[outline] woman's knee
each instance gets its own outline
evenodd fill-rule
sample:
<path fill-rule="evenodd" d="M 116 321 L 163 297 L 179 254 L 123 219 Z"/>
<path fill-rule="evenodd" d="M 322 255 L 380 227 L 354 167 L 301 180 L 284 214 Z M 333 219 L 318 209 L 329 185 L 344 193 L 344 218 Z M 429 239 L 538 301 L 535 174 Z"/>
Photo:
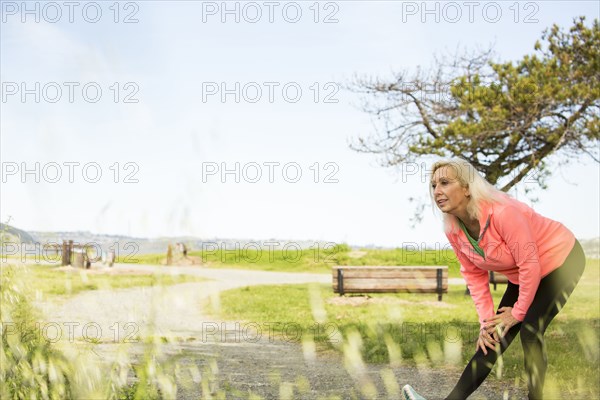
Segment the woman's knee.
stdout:
<path fill-rule="evenodd" d="M 524 321 L 521 325 L 520 330 L 520 335 L 523 346 L 530 344 L 534 344 L 536 343 L 541 344 L 543 341 L 543 333 L 538 324 L 528 322 Z"/>

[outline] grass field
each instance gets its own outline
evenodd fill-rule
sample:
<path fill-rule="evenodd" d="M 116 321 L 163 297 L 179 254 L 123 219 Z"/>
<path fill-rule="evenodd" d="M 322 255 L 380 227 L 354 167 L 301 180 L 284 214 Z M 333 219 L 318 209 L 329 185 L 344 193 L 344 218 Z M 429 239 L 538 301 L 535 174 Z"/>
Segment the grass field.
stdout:
<path fill-rule="evenodd" d="M 333 294 L 331 285 L 288 285 L 247 287 L 222 293 L 215 312 L 215 318 L 269 324 L 283 341 L 301 332 L 304 349 L 316 348 L 318 352 L 336 352 L 352 363 L 389 363 L 394 369 L 404 364 L 425 368 L 444 368 L 457 375 L 473 353 L 478 327 L 476 314 L 471 298 L 464 295 L 464 285 L 451 285 L 443 302 L 438 302 L 435 294 L 384 294 L 367 297 L 342 297 Z M 600 320 L 600 260 L 589 260 L 582 280 L 566 305 L 546 333 L 549 358 L 546 388 L 547 398 L 598 398 L 600 394 L 599 342 Z M 3 352 L 10 357 L 1 370 L 7 385 L 0 385 L 0 393 L 40 394 L 51 373 L 35 373 L 40 356 L 46 362 L 57 366 L 60 380 L 50 384 L 50 390 L 57 398 L 82 397 L 72 394 L 91 383 L 66 384 L 83 372 L 85 379 L 102 388 L 104 394 L 111 393 L 123 396 L 122 390 L 142 390 L 142 398 L 147 397 L 145 386 L 123 387 L 125 382 L 114 377 L 107 381 L 88 368 L 84 371 L 46 342 L 37 342 L 25 335 L 23 343 L 13 343 L 3 336 Z M 91 290 L 178 283 L 198 279 L 190 276 L 150 275 L 96 275 L 83 270 L 61 271 L 55 267 L 35 265 L 25 270 L 24 286 L 12 285 L 10 276 L 2 275 L 2 317 L 9 315 L 20 320 L 34 320 L 27 312 L 29 293 L 44 297 L 72 295 L 85 290 Z M 341 265 L 401 265 L 436 264 L 449 265 L 450 276 L 459 276 L 458 265 L 442 261 L 442 255 L 432 251 L 423 255 L 403 250 L 365 250 L 358 252 L 339 247 L 336 251 L 305 254 L 293 263 L 289 262 L 289 254 L 273 252 L 273 262 L 237 264 L 223 262 L 216 253 L 210 266 L 303 272 L 307 271 L 329 273 L 332 260 Z M 521 347 L 517 338 L 489 378 L 505 385 L 524 386 Z M 143 363 L 136 367 L 142 383 L 144 373 L 160 367 L 152 357 L 145 357 Z M 168 386 L 173 379 L 164 370 L 158 381 Z M 492 291 L 496 305 L 502 295 L 504 287 L 500 285 L 497 291 Z M 37 386 L 26 380 L 35 375 Z M 133 398 L 137 396 L 127 394 L 122 398 Z M 25 359 L 21 348 L 28 350 Z"/>
<path fill-rule="evenodd" d="M 291 247 L 287 250 L 271 250 L 266 247 L 259 249 L 252 248 L 227 251 L 219 249 L 190 252 L 189 256 L 195 257 L 205 265 L 212 268 L 225 268 L 248 269 L 271 271 L 330 273 L 331 267 L 337 265 L 448 265 L 450 277 L 460 277 L 459 264 L 452 250 L 432 250 L 420 251 L 408 249 L 394 249 L 382 250 L 367 249 L 352 251 L 345 243 L 328 248 L 318 247 L 303 249 Z M 149 254 L 147 255 L 138 255 L 127 261 L 145 264 L 161 264 L 166 256 L 159 254 Z"/>
<path fill-rule="evenodd" d="M 478 332 L 477 316 L 470 296 L 465 296 L 463 285 L 451 285 L 443 302 L 437 303 L 435 294 L 385 294 L 341 299 L 333 293 L 330 285 L 290 285 L 249 287 L 222 293 L 218 317 L 223 319 L 270 324 L 283 340 L 290 339 L 289 327 L 304 333 L 304 344 L 310 346 L 314 343 L 320 351 L 338 351 L 347 355 L 349 343 L 354 343 L 364 361 L 373 363 L 388 362 L 396 366 L 403 363 L 431 368 L 455 368 L 458 374 L 473 353 Z M 566 393 L 573 398 L 600 398 L 600 378 L 598 333 L 600 329 L 600 260 L 588 260 L 586 270 L 578 286 L 564 308 L 546 332 L 546 343 L 549 356 L 546 390 L 549 398 L 559 397 Z M 523 386 L 522 372 L 523 354 L 518 337 L 504 355 L 501 367 L 497 364 L 491 378 L 512 384 L 517 383 Z M 494 301 L 497 306 L 505 287 L 500 285 L 497 291 L 492 290 Z"/>
<path fill-rule="evenodd" d="M 142 286 L 168 285 L 187 282 L 203 281 L 203 278 L 186 275 L 154 274 L 100 274 L 92 273 L 82 269 L 75 269 L 68 271 L 60 270 L 58 266 L 38 265 L 28 265 L 24 267 L 13 266 L 13 268 L 19 268 L 26 278 L 31 288 L 36 292 L 36 296 L 59 296 L 74 295 L 83 291 L 103 289 L 117 289 Z"/>

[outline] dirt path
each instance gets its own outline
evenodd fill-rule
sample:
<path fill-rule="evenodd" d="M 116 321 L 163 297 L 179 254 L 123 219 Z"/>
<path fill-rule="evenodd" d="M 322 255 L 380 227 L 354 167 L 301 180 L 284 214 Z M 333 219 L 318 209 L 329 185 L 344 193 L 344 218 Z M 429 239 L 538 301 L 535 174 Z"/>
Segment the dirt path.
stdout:
<path fill-rule="evenodd" d="M 97 337 L 96 353 L 104 362 L 112 359 L 120 342 L 150 334 L 170 339 L 162 347 L 162 353 L 176 358 L 181 370 L 197 370 L 204 374 L 211 368 L 215 377 L 210 386 L 213 392 L 226 387 L 232 398 L 247 398 L 250 392 L 269 399 L 289 398 L 300 399 L 337 398 L 344 399 L 356 398 L 398 398 L 400 388 L 406 383 L 411 383 L 431 399 L 441 398 L 449 392 L 460 371 L 399 366 L 392 369 L 387 365 L 366 365 L 349 362 L 340 354 L 315 354 L 291 333 L 288 340 L 274 340 L 265 329 L 259 332 L 246 322 L 216 321 L 206 316 L 202 306 L 209 299 L 218 305 L 218 293 L 224 290 L 252 285 L 310 283 L 331 283 L 329 274 L 308 274 L 181 267 L 169 267 L 170 272 L 200 276 L 211 280 L 203 282 L 186 283 L 158 288 L 144 287 L 106 291 L 100 290 L 81 293 L 64 301 L 38 304 L 48 321 L 71 324 L 75 337 Z M 182 379 L 178 389 L 177 399 L 207 398 L 205 393 L 200 397 L 200 382 Z M 486 383 L 473 398 L 499 399 L 503 397 L 499 386 Z M 113 268 L 126 268 L 138 271 L 156 271 L 157 267 L 149 265 L 117 265 Z M 134 359 L 144 351 L 139 344 L 131 344 Z M 517 398 L 525 397 L 522 392 L 510 392 Z"/>

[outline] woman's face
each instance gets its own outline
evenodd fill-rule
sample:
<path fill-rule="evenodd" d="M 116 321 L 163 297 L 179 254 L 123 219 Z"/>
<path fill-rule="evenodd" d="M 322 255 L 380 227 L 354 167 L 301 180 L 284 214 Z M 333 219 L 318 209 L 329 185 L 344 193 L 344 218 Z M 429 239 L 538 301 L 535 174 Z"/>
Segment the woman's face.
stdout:
<path fill-rule="evenodd" d="M 464 220 L 467 214 L 466 210 L 470 197 L 469 189 L 461 186 L 460 182 L 457 178 L 457 174 L 454 168 L 448 166 L 444 166 L 437 169 L 434 174 L 431 181 L 434 199 L 438 207 L 442 212 L 451 214 Z"/>

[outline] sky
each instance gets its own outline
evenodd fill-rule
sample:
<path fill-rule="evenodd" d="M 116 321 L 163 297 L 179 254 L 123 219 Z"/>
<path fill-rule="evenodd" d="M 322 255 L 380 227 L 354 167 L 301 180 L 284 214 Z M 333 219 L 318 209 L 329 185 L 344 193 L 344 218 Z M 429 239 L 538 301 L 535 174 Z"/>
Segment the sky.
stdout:
<path fill-rule="evenodd" d="M 490 2 L 397 2 L 389 1 L 227 2 L 167 1 L 46 3 L 1 1 L 0 76 L 2 87 L 0 110 L 0 154 L 2 166 L 0 218 L 21 229 L 37 231 L 86 231 L 142 237 L 189 236 L 212 238 L 319 240 L 363 245 L 400 246 L 410 243 L 446 244 L 439 217 L 427 206 L 422 223 L 412 228 L 415 206 L 409 198 L 428 200 L 427 171 L 430 161 L 395 169 L 381 167 L 377 155 L 358 153 L 349 148 L 349 142 L 374 133 L 373 118 L 362 110 L 360 96 L 343 88 L 357 76 L 390 79 L 395 72 L 429 68 L 436 56 L 493 45 L 498 60 L 511 61 L 531 53 L 543 30 L 555 23 L 568 28 L 575 16 L 599 17 L 600 7 L 596 1 Z M 562 167 L 552 168 L 547 190 L 536 190 L 532 183 L 521 183 L 512 193 L 542 214 L 562 222 L 580 238 L 599 237 L 599 165 L 583 155 Z M 526 187 L 535 191 L 526 196 Z"/>

